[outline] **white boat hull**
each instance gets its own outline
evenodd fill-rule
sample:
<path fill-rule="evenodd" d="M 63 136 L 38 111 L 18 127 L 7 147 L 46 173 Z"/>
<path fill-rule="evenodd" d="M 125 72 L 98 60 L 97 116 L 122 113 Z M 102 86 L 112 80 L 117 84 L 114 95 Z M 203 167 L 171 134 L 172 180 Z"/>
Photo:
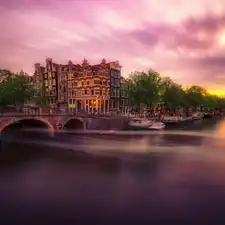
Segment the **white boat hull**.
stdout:
<path fill-rule="evenodd" d="M 153 123 L 150 127 L 149 125 L 148 129 L 153 130 L 162 130 L 167 126 L 163 123 L 159 122 L 157 122 Z"/>

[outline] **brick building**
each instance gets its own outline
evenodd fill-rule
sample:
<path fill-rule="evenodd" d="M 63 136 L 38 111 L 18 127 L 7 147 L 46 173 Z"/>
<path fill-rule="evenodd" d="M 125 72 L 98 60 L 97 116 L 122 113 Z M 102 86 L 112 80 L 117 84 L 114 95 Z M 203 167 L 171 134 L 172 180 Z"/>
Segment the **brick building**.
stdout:
<path fill-rule="evenodd" d="M 35 64 L 35 69 L 34 78 L 38 86 L 44 82 L 47 90 L 47 104 L 51 106 L 51 108 L 63 109 L 67 108 L 70 112 L 83 111 L 90 113 L 98 112 L 101 113 L 107 113 L 111 111 L 119 111 L 121 102 L 120 86 L 121 74 L 121 67 L 118 61 L 107 63 L 105 59 L 102 60 L 100 64 L 90 65 L 86 59 L 83 60 L 82 64 L 75 64 L 71 61 L 64 65 L 53 63 L 52 59 L 48 58 L 46 61 L 46 66 L 44 67 L 39 64 Z"/>

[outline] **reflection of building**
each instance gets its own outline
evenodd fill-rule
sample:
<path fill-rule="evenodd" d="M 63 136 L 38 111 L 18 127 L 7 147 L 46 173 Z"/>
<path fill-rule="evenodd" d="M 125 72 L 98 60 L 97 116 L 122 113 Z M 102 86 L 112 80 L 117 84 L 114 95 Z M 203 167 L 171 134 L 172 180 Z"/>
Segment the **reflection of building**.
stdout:
<path fill-rule="evenodd" d="M 121 75 L 121 79 L 120 81 L 121 85 L 120 90 L 120 104 L 121 112 L 123 113 L 127 113 L 128 107 L 128 89 L 127 80 L 123 77 Z"/>

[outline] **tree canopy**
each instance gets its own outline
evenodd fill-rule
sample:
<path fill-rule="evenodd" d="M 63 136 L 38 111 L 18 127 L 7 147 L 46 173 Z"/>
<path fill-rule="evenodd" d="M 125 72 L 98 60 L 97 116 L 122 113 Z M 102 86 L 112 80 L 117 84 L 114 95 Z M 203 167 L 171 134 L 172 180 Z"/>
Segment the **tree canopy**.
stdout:
<path fill-rule="evenodd" d="M 220 97 L 211 95 L 207 93 L 206 89 L 200 86 L 194 85 L 186 89 L 183 88 L 182 85 L 176 83 L 169 77 L 163 77 L 158 73 L 151 69 L 146 72 L 135 72 L 130 74 L 128 80 L 127 84 L 128 88 L 128 95 L 130 104 L 137 107 L 144 103 L 147 107 L 152 106 L 159 104 L 163 105 L 167 109 L 173 110 L 180 107 L 191 107 L 195 108 L 199 107 L 216 108 L 221 108 L 225 107 L 225 99 Z"/>

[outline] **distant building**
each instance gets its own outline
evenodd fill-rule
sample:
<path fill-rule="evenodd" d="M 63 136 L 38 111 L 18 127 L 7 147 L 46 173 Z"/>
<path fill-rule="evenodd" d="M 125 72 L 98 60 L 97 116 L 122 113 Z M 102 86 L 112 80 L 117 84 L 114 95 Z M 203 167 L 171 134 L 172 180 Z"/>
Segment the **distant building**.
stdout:
<path fill-rule="evenodd" d="M 40 88 L 43 85 L 45 85 L 46 91 L 46 105 L 53 109 L 56 109 L 58 106 L 58 78 L 59 64 L 53 63 L 52 59 L 51 58 L 47 58 L 45 67 L 40 65 L 41 64 L 37 63 L 35 65 L 35 71 L 33 77 L 36 87 L 36 88 Z"/>
<path fill-rule="evenodd" d="M 43 84 L 44 77 L 45 67 L 41 66 L 40 63 L 37 63 L 33 66 L 35 66 L 35 71 L 33 77 L 34 84 L 37 89 L 39 89 Z"/>
<path fill-rule="evenodd" d="M 120 104 L 121 112 L 123 113 L 127 113 L 128 111 L 128 82 L 125 78 L 121 76 L 121 80 L 120 81 L 121 85 L 120 90 Z"/>
<path fill-rule="evenodd" d="M 67 74 L 67 70 L 66 66 L 62 65 L 58 65 L 57 68 L 57 76 L 58 78 L 56 82 L 57 84 L 57 92 L 58 98 L 57 105 L 59 110 L 64 112 L 67 111 L 68 105 L 68 91 Z"/>
<path fill-rule="evenodd" d="M 121 66 L 120 66 L 118 61 L 114 62 L 112 62 L 107 65 L 109 65 L 109 69 L 110 85 L 110 107 L 111 111 L 120 111 L 120 98 L 121 100 L 120 94 L 121 82 L 120 84 L 121 78 Z"/>

